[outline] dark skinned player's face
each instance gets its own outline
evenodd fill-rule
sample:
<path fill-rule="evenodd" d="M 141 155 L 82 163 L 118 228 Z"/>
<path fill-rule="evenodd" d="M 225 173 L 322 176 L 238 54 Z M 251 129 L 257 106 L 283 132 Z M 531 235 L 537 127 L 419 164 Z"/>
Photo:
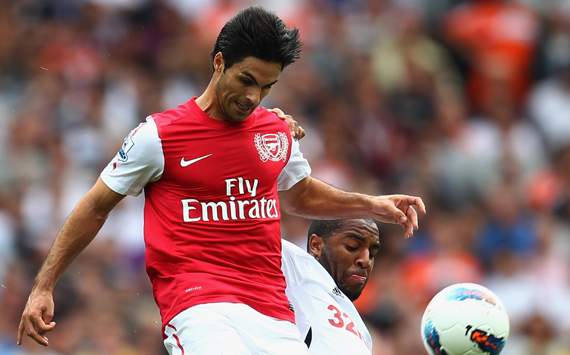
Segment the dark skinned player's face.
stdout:
<path fill-rule="evenodd" d="M 221 71 L 220 75 L 215 88 L 220 110 L 224 120 L 231 122 L 241 122 L 247 118 L 260 103 L 263 98 L 268 94 L 271 88 L 277 81 L 282 71 L 282 67 L 280 63 L 269 62 L 253 57 L 246 57 L 241 61 L 233 64 L 232 66 Z M 219 58 L 214 58 L 214 63 L 223 63 L 223 59 Z"/>
<path fill-rule="evenodd" d="M 309 243 L 311 255 L 318 256 L 319 261 L 332 277 L 337 285 L 346 296 L 352 301 L 356 300 L 360 295 L 367 282 L 373 267 L 375 257 L 378 253 L 380 244 L 379 239 L 379 233 L 376 224 L 371 223 L 364 220 L 347 220 L 343 224 L 341 228 L 328 238 L 321 238 L 313 234 Z M 320 248 L 316 247 L 320 243 Z"/>

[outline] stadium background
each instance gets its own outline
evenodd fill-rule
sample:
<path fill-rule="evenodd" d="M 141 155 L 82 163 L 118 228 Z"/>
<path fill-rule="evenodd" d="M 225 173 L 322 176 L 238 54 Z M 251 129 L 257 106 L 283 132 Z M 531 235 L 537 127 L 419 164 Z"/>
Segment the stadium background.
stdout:
<path fill-rule="evenodd" d="M 398 228 L 382 226 L 382 251 L 369 284 L 358 305 L 375 337 L 375 355 L 423 355 L 419 334 L 419 319 L 427 301 L 436 291 L 453 282 L 472 281 L 487 285 L 502 298 L 510 313 L 513 331 L 504 355 L 570 355 L 570 1 L 336 0 L 258 1 L 301 30 L 304 47 L 301 61 L 288 68 L 264 105 L 279 107 L 294 115 L 308 133 L 302 144 L 316 176 L 337 186 L 375 194 L 397 192 L 422 195 L 430 209 L 414 239 L 404 241 Z M 252 2 L 236 0 L 88 0 L 18 1 L 0 0 L 0 309 L 0 354 L 163 354 L 158 314 L 143 267 L 141 197 L 123 200 L 96 239 L 65 274 L 56 291 L 56 331 L 50 335 L 51 349 L 45 350 L 27 340 L 23 349 L 14 346 L 20 314 L 40 263 L 65 216 L 117 150 L 125 134 L 148 114 L 177 104 L 200 92 L 210 78 L 209 51 L 222 24 L 236 11 Z M 287 238 L 303 245 L 308 221 L 285 216 L 282 229 Z"/>

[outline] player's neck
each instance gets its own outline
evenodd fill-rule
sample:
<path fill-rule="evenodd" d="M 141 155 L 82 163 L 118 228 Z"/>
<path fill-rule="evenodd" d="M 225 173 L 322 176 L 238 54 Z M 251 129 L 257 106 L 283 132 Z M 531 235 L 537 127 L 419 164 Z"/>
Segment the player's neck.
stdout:
<path fill-rule="evenodd" d="M 222 112 L 221 114 L 216 96 L 213 81 L 211 81 L 205 91 L 201 95 L 197 97 L 195 101 L 199 108 L 203 111 L 210 117 L 217 120 L 223 120 Z"/>
<path fill-rule="evenodd" d="M 218 115 L 217 103 L 215 97 L 210 89 L 210 85 L 201 95 L 197 97 L 195 101 L 199 108 L 211 117 L 217 119 L 222 119 L 217 117 Z"/>

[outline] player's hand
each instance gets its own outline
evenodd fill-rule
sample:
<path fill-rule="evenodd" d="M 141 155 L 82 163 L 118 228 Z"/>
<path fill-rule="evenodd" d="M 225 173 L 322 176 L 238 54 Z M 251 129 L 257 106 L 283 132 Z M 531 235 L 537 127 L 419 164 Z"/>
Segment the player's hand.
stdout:
<path fill-rule="evenodd" d="M 426 211 L 425 204 L 419 196 L 399 195 L 393 195 L 377 196 L 372 198 L 372 210 L 375 219 L 384 222 L 398 224 L 404 228 L 404 234 L 406 238 L 412 237 L 414 230 L 419 229 L 418 211 L 425 215 Z"/>
<path fill-rule="evenodd" d="M 277 108 L 271 108 L 273 109 L 269 109 L 269 111 L 274 112 L 278 117 L 287 122 L 288 125 L 291 133 L 292 137 L 298 140 L 302 139 L 305 135 L 305 131 L 292 116 L 284 113 L 281 109 Z"/>
<path fill-rule="evenodd" d="M 52 321 L 54 313 L 54 305 L 52 292 L 48 291 L 36 291 L 32 290 L 22 315 L 18 331 L 17 340 L 17 344 L 21 346 L 23 336 L 27 335 L 41 345 L 48 346 L 48 339 L 44 334 L 54 329 L 56 323 Z"/>

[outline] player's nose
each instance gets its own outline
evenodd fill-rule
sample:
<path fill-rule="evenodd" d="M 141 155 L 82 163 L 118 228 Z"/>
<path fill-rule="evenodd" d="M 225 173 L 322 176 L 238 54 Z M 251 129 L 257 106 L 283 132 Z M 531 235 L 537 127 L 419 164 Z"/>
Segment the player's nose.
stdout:
<path fill-rule="evenodd" d="M 257 88 L 252 88 L 246 93 L 246 97 L 248 104 L 249 105 L 254 106 L 258 106 L 261 100 L 261 91 Z"/>
<path fill-rule="evenodd" d="M 368 270 L 370 268 L 371 264 L 370 252 L 367 249 L 360 252 L 356 261 L 356 264 L 359 268 Z"/>

